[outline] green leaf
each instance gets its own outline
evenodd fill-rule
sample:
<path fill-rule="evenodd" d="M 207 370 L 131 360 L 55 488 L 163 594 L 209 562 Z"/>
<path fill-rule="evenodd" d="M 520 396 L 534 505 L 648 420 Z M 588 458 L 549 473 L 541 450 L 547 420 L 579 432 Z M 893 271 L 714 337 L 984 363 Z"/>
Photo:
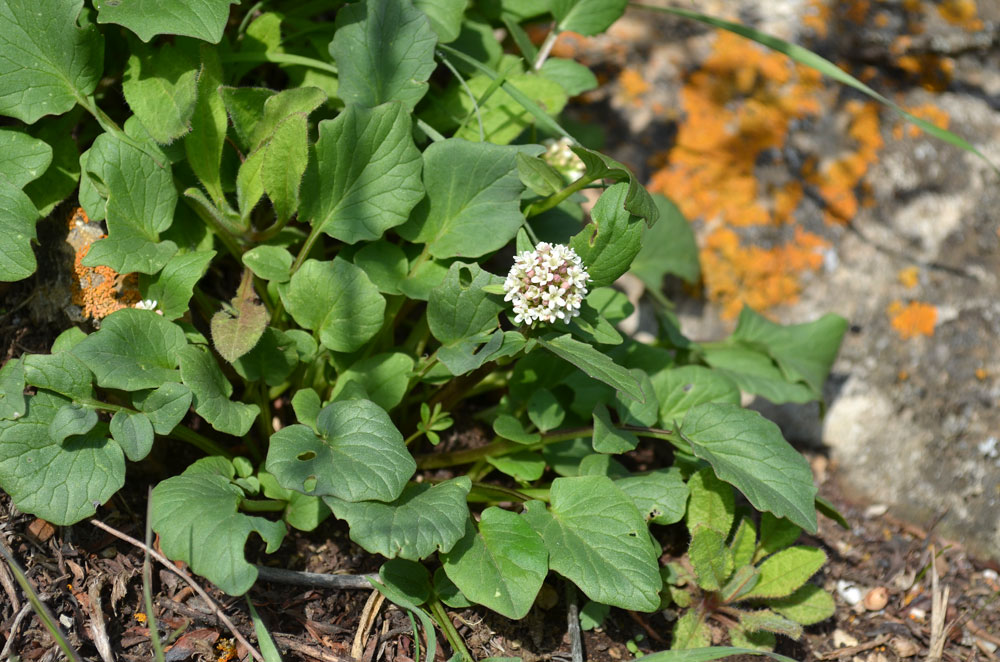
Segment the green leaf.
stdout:
<path fill-rule="evenodd" d="M 639 383 L 643 393 L 649 394 L 644 403 L 615 394 L 614 406 L 618 412 L 621 423 L 649 427 L 655 426 L 658 420 L 658 403 L 656 399 L 656 392 L 648 375 L 644 370 L 637 368 L 630 368 L 630 372 Z"/>
<path fill-rule="evenodd" d="M 603 193 L 593 208 L 591 222 L 579 233 L 570 239 L 569 245 L 581 258 L 591 278 L 591 282 L 594 287 L 609 285 L 628 270 L 632 260 L 640 250 L 643 227 L 638 218 L 625 210 L 624 204 L 628 189 L 626 184 L 620 183 L 612 186 Z"/>
<path fill-rule="evenodd" d="M 650 195 L 633 174 L 625 165 L 599 152 L 575 145 L 571 148 L 584 163 L 586 170 L 585 176 L 589 179 L 611 179 L 617 181 L 626 181 L 628 185 L 628 191 L 624 200 L 624 209 L 633 215 L 643 218 L 650 227 L 659 219 L 659 210 Z"/>
<path fill-rule="evenodd" d="M 240 376 L 250 382 L 262 380 L 269 386 L 277 386 L 283 383 L 295 369 L 300 361 L 294 340 L 283 331 L 268 326 L 264 331 L 256 345 L 248 352 L 233 362 L 233 367 Z"/>
<path fill-rule="evenodd" d="M 382 293 L 394 295 L 401 294 L 400 285 L 407 276 L 409 265 L 406 255 L 400 247 L 385 240 L 381 240 L 367 243 L 354 255 L 353 260 L 354 264 L 363 270 Z"/>
<path fill-rule="evenodd" d="M 486 98 L 485 103 L 478 103 L 478 110 L 465 88 L 455 87 L 444 103 L 450 114 L 459 117 L 473 117 L 456 133 L 454 137 L 472 141 L 479 141 L 479 120 L 482 121 L 484 140 L 501 145 L 509 144 L 533 124 L 536 118 L 511 92 L 533 103 L 550 115 L 556 115 L 566 106 L 567 98 L 565 92 L 559 84 L 533 72 L 523 73 L 512 72 L 497 91 L 496 84 L 488 75 L 478 75 L 468 80 L 467 84 L 472 96 L 478 99 Z"/>
<path fill-rule="evenodd" d="M 94 91 L 103 71 L 103 40 L 94 25 L 78 28 L 77 19 L 83 6 L 83 0 L 7 0 L 0 9 L 0 114 L 14 117 L 30 125 L 42 116 L 65 113 Z"/>
<path fill-rule="evenodd" d="M 727 628 L 731 642 L 734 646 L 746 648 L 754 648 L 763 651 L 769 651 L 773 650 L 777 642 L 774 634 L 766 631 L 752 632 L 754 633 L 747 632 L 740 627 L 736 626 Z"/>
<path fill-rule="evenodd" d="M 733 565 L 736 569 L 722 588 L 720 592 L 720 596 L 724 603 L 728 604 L 740 599 L 754 587 L 759 580 L 760 574 L 758 570 L 751 565 L 739 565 L 735 558 L 735 553 L 732 547 L 727 551 L 728 555 L 733 558 Z"/>
<path fill-rule="evenodd" d="M 689 365 L 662 371 L 651 378 L 659 401 L 659 418 L 663 425 L 672 425 L 674 421 L 679 420 L 692 408 L 700 404 L 717 402 L 738 405 L 741 400 L 739 388 L 730 378 L 714 370 L 701 366 Z"/>
<path fill-rule="evenodd" d="M 552 13 L 556 17 L 558 30 L 576 32 L 586 36 L 592 36 L 603 32 L 613 24 L 624 12 L 628 0 L 552 0 Z"/>
<path fill-rule="evenodd" d="M 49 428 L 57 413 L 69 401 L 58 395 L 42 391 L 28 399 L 26 415 L 14 421 L 0 420 L 0 485 L 21 511 L 30 513 L 57 525 L 68 525 L 95 514 L 97 505 L 104 503 L 124 485 L 125 465 L 121 447 L 106 437 L 106 426 L 96 426 L 84 435 L 69 438 L 61 443 L 49 436 Z"/>
<path fill-rule="evenodd" d="M 212 315 L 210 326 L 213 346 L 223 359 L 230 363 L 235 361 L 248 352 L 257 344 L 263 334 L 269 319 L 267 311 L 257 298 L 252 285 L 252 276 L 247 270 L 237 293 L 229 305 L 223 303 L 223 308 Z"/>
<path fill-rule="evenodd" d="M 163 313 L 164 319 L 173 320 L 181 317 L 189 311 L 189 303 L 196 284 L 204 275 L 216 253 L 213 249 L 179 254 L 171 257 L 159 272 L 151 276 L 139 274 L 139 287 L 142 298 L 157 301 L 156 309 Z"/>
<path fill-rule="evenodd" d="M 384 593 L 391 601 L 395 597 L 403 597 L 408 602 L 415 605 L 421 605 L 430 599 L 432 591 L 429 572 L 424 565 L 413 561 L 398 558 L 390 560 L 383 564 L 379 570 L 379 577 L 382 581 L 385 589 L 390 589 Z"/>
<path fill-rule="evenodd" d="M 416 208 L 410 221 L 396 230 L 399 234 L 410 241 L 427 244 L 431 255 L 438 258 L 457 257 L 478 257 L 499 249 L 513 239 L 525 220 L 520 210 L 520 198 L 523 188 L 517 173 L 516 157 L 519 147 L 468 142 L 459 138 L 432 143 L 423 153 L 424 182 L 428 198 Z"/>
<path fill-rule="evenodd" d="M 69 351 L 59 351 L 49 355 L 27 354 L 21 360 L 24 367 L 24 380 L 26 384 L 49 390 L 71 398 L 86 399 L 93 397 L 92 383 L 94 376 L 87 366 Z"/>
<path fill-rule="evenodd" d="M 689 547 L 688 554 L 695 571 L 699 587 L 706 591 L 719 591 L 733 570 L 733 555 L 725 546 L 725 534 L 708 527 L 699 525 L 693 527 L 691 531 L 691 542 Z"/>
<path fill-rule="evenodd" d="M 630 431 L 618 428 L 612 423 L 607 407 L 599 402 L 593 411 L 593 447 L 595 452 L 614 454 L 625 453 L 635 449 L 638 444 L 638 437 Z"/>
<path fill-rule="evenodd" d="M 697 609 L 690 609 L 681 615 L 674 627 L 671 643 L 671 650 L 657 655 L 673 654 L 671 656 L 653 662 L 672 662 L 676 660 L 688 660 L 680 655 L 687 649 L 696 649 L 709 646 L 711 642 L 711 630 Z M 714 647 L 706 650 L 712 651 L 719 650 Z M 715 657 L 706 657 L 705 659 L 718 659 Z M 694 661 L 703 658 L 689 658 Z M 725 657 L 724 654 L 717 657 Z"/>
<path fill-rule="evenodd" d="M 742 345 L 736 346 L 709 347 L 704 349 L 704 360 L 717 372 L 733 380 L 741 390 L 762 396 L 777 404 L 789 402 L 803 403 L 815 400 L 817 396 L 806 384 L 789 381 L 770 357 L 766 354 Z"/>
<path fill-rule="evenodd" d="M 247 267 L 258 277 L 264 280 L 280 283 L 288 282 L 290 275 L 290 270 L 293 260 L 292 255 L 284 247 L 268 245 L 259 245 L 244 253 L 241 257 L 242 263 Z"/>
<path fill-rule="evenodd" d="M 97 23 L 113 23 L 121 25 L 135 33 L 143 42 L 149 42 L 155 35 L 166 34 L 189 36 L 216 44 L 221 40 L 229 15 L 229 6 L 241 0 L 136 0 L 121 3 L 114 0 L 95 0 L 95 6 L 98 11 Z"/>
<path fill-rule="evenodd" d="M 464 339 L 497 328 L 497 316 L 503 307 L 496 296 L 489 295 L 482 290 L 486 285 L 503 283 L 503 279 L 484 270 L 474 263 L 454 262 L 450 266 L 443 282 L 430 293 L 427 310 L 427 321 L 433 336 L 447 346 Z"/>
<path fill-rule="evenodd" d="M 734 556 L 734 563 L 737 568 L 749 565 L 753 562 L 754 553 L 756 549 L 756 531 L 752 522 L 749 518 L 743 517 L 733 536 L 730 546 Z"/>
<path fill-rule="evenodd" d="M 903 108 L 854 77 L 832 62 L 805 48 L 763 33 L 753 28 L 685 9 L 670 7 L 647 7 L 646 8 L 678 15 L 729 31 L 757 42 L 789 57 L 796 62 L 811 68 L 840 83 L 858 90 L 892 109 L 906 119 L 934 137 L 976 155 L 992 167 L 995 171 L 1000 172 L 1000 168 L 965 140 L 951 132 L 941 128 L 928 121 L 906 112 Z"/>
<path fill-rule="evenodd" d="M 337 256 L 331 261 L 306 260 L 288 283 L 279 285 L 279 293 L 286 309 L 300 326 L 318 332 L 320 341 L 327 348 L 340 352 L 356 351 L 382 328 L 385 300 L 361 269 Z"/>
<path fill-rule="evenodd" d="M 451 345 L 439 347 L 436 355 L 452 375 L 458 376 L 476 369 L 482 365 L 502 347 L 504 337 L 502 332 L 498 330 L 491 334 L 481 334 L 463 339 Z"/>
<path fill-rule="evenodd" d="M 679 469 L 672 467 L 668 469 L 657 469 L 648 473 L 635 475 L 615 480 L 615 485 L 630 497 L 646 520 L 655 524 L 666 525 L 680 521 L 685 514 L 689 493 L 688 485 L 683 482 Z"/>
<path fill-rule="evenodd" d="M 160 270 L 177 250 L 177 245 L 170 241 L 159 241 L 159 234 L 168 228 L 172 223 L 177 197 L 169 164 L 159 162 L 146 152 L 107 133 L 97 137 L 90 149 L 81 158 L 81 165 L 87 173 L 87 178 L 98 182 L 102 198 L 106 199 L 106 218 L 109 237 L 94 242 L 83 261 L 86 266 L 107 265 L 119 273 L 138 272 L 152 274 Z"/>
<path fill-rule="evenodd" d="M 696 284 L 701 276 L 697 245 L 691 225 L 672 201 L 661 194 L 652 194 L 652 199 L 659 212 L 659 221 L 653 226 L 645 230 L 642 240 L 642 246 L 631 265 L 630 271 L 641 280 L 648 288 L 659 291 L 663 284 L 663 278 L 668 274 L 673 274 L 692 284 Z"/>
<path fill-rule="evenodd" d="M 494 420 L 492 427 L 495 433 L 502 438 L 521 444 L 529 445 L 541 441 L 541 435 L 536 432 L 528 432 L 524 427 L 520 420 L 508 414 L 502 414 Z"/>
<path fill-rule="evenodd" d="M 437 551 L 448 552 L 465 533 L 465 524 L 469 517 L 466 497 L 472 485 L 468 477 L 462 476 L 432 486 L 426 483 L 408 485 L 396 500 L 389 503 L 370 501 L 349 502 L 333 497 L 325 497 L 324 500 L 338 518 L 348 521 L 352 540 L 371 553 L 377 553 L 391 559 L 398 557 L 415 561 L 424 558 Z"/>
<path fill-rule="evenodd" d="M 734 520 L 735 500 L 731 486 L 717 478 L 711 467 L 707 467 L 695 473 L 690 477 L 688 484 L 691 494 L 688 510 L 687 524 L 689 532 L 693 533 L 698 526 L 712 529 L 722 535 L 725 540 L 728 536 Z"/>
<path fill-rule="evenodd" d="M 632 398 L 644 403 L 647 396 L 643 393 L 640 382 L 625 368 L 618 365 L 604 354 L 591 346 L 573 339 L 568 333 L 563 335 L 537 339 L 540 345 L 564 360 L 574 365 L 593 378 L 605 383 Z"/>
<path fill-rule="evenodd" d="M 788 548 L 774 554 L 759 565 L 760 579 L 752 590 L 746 594 L 743 598 L 779 598 L 788 596 L 801 587 L 827 560 L 826 554 L 821 549 L 805 546 L 798 546 Z"/>
<path fill-rule="evenodd" d="M 519 152 L 516 157 L 519 178 L 531 191 L 541 196 L 548 196 L 557 193 L 565 187 L 566 183 L 561 174 L 545 161 L 538 157 Z"/>
<path fill-rule="evenodd" d="M 133 404 L 149 418 L 156 433 L 163 435 L 169 434 L 188 412 L 194 396 L 186 385 L 178 383 L 165 383 L 154 390 L 132 394 Z"/>
<path fill-rule="evenodd" d="M 110 423 L 110 432 L 113 438 L 122 448 L 129 460 L 137 462 L 148 456 L 154 441 L 154 428 L 149 418 L 144 413 L 121 410 L 114 414 Z"/>
<path fill-rule="evenodd" d="M 817 489 L 813 483 L 808 462 L 784 440 L 777 425 L 762 417 L 759 413 L 728 404 L 709 403 L 696 406 L 687 413 L 681 426 L 683 436 L 691 445 L 693 454 L 711 464 L 719 478 L 737 487 L 757 510 L 770 512 L 780 517 L 785 517 L 814 534 L 817 526 L 814 499 Z"/>
<path fill-rule="evenodd" d="M 5 238 L 0 244 L 0 281 L 15 281 L 23 279 L 34 273 L 37 265 L 31 242 L 36 237 L 35 224 L 40 215 L 28 196 L 4 177 L 0 175 L 0 209 L 5 210 L 0 216 L 0 234 Z"/>
<path fill-rule="evenodd" d="M 527 413 L 529 418 L 542 433 L 547 432 L 560 426 L 565 417 L 565 410 L 562 405 L 548 389 L 539 389 L 532 394 L 527 403 Z"/>
<path fill-rule="evenodd" d="M 573 60 L 550 57 L 544 62 L 540 72 L 543 76 L 558 83 L 565 91 L 568 96 L 572 97 L 597 88 L 599 84 L 596 77 L 589 67 Z"/>
<path fill-rule="evenodd" d="M 651 654 L 644 656 L 650 662 L 706 662 L 736 655 L 763 655 L 782 662 L 796 662 L 794 659 L 768 651 L 736 647 L 711 646 L 711 647 L 696 648 L 685 650 L 670 650 Z M 680 619 L 686 618 L 686 614 Z M 708 633 L 710 642 L 710 630 Z M 706 642 L 703 646 L 709 646 Z"/>
<path fill-rule="evenodd" d="M 246 601 L 250 613 L 261 654 L 266 662 L 282 662 L 281 656 L 266 624 L 259 615 L 254 606 L 252 600 L 248 597 Z"/>
<path fill-rule="evenodd" d="M 304 388 L 298 390 L 292 398 L 291 403 L 296 416 L 296 420 L 303 424 L 315 429 L 318 415 L 323 406 L 322 400 L 317 392 L 311 388 Z"/>
<path fill-rule="evenodd" d="M 602 626 L 606 618 L 610 611 L 610 606 L 593 601 L 587 601 L 580 610 L 580 628 L 584 631 L 589 631 Z"/>
<path fill-rule="evenodd" d="M 346 501 L 378 500 L 390 502 L 399 496 L 406 482 L 416 469 L 415 462 L 403 443 L 403 438 L 384 410 L 371 401 L 359 399 L 334 402 L 325 406 L 317 416 L 315 433 L 310 427 L 299 424 L 288 426 L 272 435 L 265 467 L 283 487 L 318 496 L 333 496 Z"/>
<path fill-rule="evenodd" d="M 375 355 L 358 361 L 339 374 L 331 396 L 335 400 L 349 383 L 356 383 L 364 389 L 371 401 L 388 411 L 400 403 L 407 391 L 410 377 L 414 367 L 414 361 L 409 355 L 401 352 L 389 352 Z"/>
<path fill-rule="evenodd" d="M 469 599 L 509 618 L 521 619 L 528 613 L 548 571 L 548 555 L 543 540 L 522 516 L 496 507 L 490 507 L 483 511 L 477 528 L 471 520 L 467 520 L 465 536 L 447 553 L 442 554 L 443 567 L 448 576 Z"/>
<path fill-rule="evenodd" d="M 272 201 L 277 219 L 283 222 L 295 213 L 299 205 L 299 187 L 309 159 L 307 118 L 304 112 L 290 115 L 277 125 L 270 139 L 261 148 L 263 152 L 260 175 L 264 191 Z"/>
<path fill-rule="evenodd" d="M 122 81 L 122 87 L 126 102 L 152 137 L 159 143 L 167 145 L 190 131 L 190 121 L 195 109 L 197 98 L 198 75 L 200 68 L 198 43 L 192 40 L 178 39 L 173 44 L 167 43 L 155 50 L 133 39 L 130 43 L 130 54 Z"/>
<path fill-rule="evenodd" d="M 0 420 L 10 420 L 19 418 L 26 413 L 26 402 L 24 396 L 25 378 L 23 360 L 14 358 L 7 361 L 0 369 Z"/>
<path fill-rule="evenodd" d="M 193 409 L 218 431 L 238 437 L 245 435 L 260 411 L 258 406 L 230 400 L 233 390 L 231 383 L 227 380 L 219 365 L 207 349 L 193 345 L 187 345 L 178 352 L 180 364 L 180 374 L 184 384 L 190 388 L 193 395 Z"/>
<path fill-rule="evenodd" d="M 73 348 L 72 353 L 94 373 L 100 386 L 131 391 L 158 387 L 166 382 L 178 382 L 182 378 L 176 369 L 180 352 L 188 345 L 182 329 L 152 311 L 126 308 L 115 312 L 103 319 L 100 330 L 90 335 Z"/>
<path fill-rule="evenodd" d="M 584 476 L 572 478 L 558 478 L 551 484 L 549 509 L 540 500 L 525 503 L 524 517 L 543 539 L 550 555 L 550 567 L 575 583 L 590 599 L 626 609 L 649 611 L 656 609 L 660 602 L 658 593 L 661 586 L 656 553 L 651 543 L 645 522 L 630 498 L 614 485 L 610 479 L 602 476 Z"/>
<path fill-rule="evenodd" d="M 802 628 L 800 624 L 789 620 L 769 610 L 765 610 L 747 611 L 742 612 L 740 616 L 740 624 L 746 632 L 768 631 L 784 635 L 797 640 L 802 636 Z"/>
<path fill-rule="evenodd" d="M 594 453 L 583 457 L 578 468 L 580 476 L 587 476 L 594 475 L 605 476 L 614 480 L 629 476 L 629 472 L 627 468 L 609 455 L 599 454 Z"/>
<path fill-rule="evenodd" d="M 835 604 L 832 596 L 820 587 L 812 584 L 806 584 L 784 598 L 768 601 L 768 605 L 783 616 L 803 625 L 811 625 L 831 617 L 835 611 Z"/>
<path fill-rule="evenodd" d="M 202 44 L 200 50 L 202 65 L 197 84 L 197 100 L 190 122 L 191 130 L 184 140 L 185 153 L 190 167 L 205 187 L 212 199 L 217 205 L 224 200 L 220 176 L 220 165 L 228 124 L 224 103 L 218 92 L 223 80 L 222 67 L 215 49 L 206 44 Z"/>
<path fill-rule="evenodd" d="M 332 513 L 319 497 L 305 495 L 299 492 L 286 489 L 280 486 L 272 475 L 264 471 L 260 471 L 257 475 L 260 482 L 262 492 L 266 498 L 286 501 L 286 506 L 283 513 L 284 520 L 291 526 L 302 531 L 312 531 Z"/>
<path fill-rule="evenodd" d="M 52 118 L 36 126 L 32 134 L 47 144 L 52 148 L 52 162 L 40 177 L 30 182 L 23 191 L 29 196 L 41 216 L 48 216 L 54 208 L 76 190 L 80 179 L 80 156 L 72 132 L 79 120 L 82 111 L 78 109 L 59 118 Z"/>
<path fill-rule="evenodd" d="M 339 84 L 338 94 L 345 103 L 372 107 L 394 100 L 402 101 L 410 112 L 428 90 L 427 80 L 435 68 L 434 51 L 437 37 L 427 16 L 407 0 L 364 0 L 338 11 L 335 26 L 336 32 L 328 50 L 337 64 Z M 358 53 L 367 53 L 368 57 L 358 57 Z"/>
<path fill-rule="evenodd" d="M 378 239 L 387 229 L 404 223 L 424 194 L 420 179 L 421 159 L 413 141 L 410 115 L 401 103 L 389 103 L 370 109 L 349 105 L 334 119 L 320 122 L 318 139 L 303 183 L 301 217 L 331 236 L 349 243 Z"/>
<path fill-rule="evenodd" d="M 838 315 L 828 314 L 810 323 L 784 326 L 773 323 L 744 305 L 732 340 L 747 343 L 768 353 L 775 361 L 788 381 L 805 383 L 817 399 L 822 398 L 822 390 L 847 328 L 847 321 Z"/>
<path fill-rule="evenodd" d="M 412 299 L 427 301 L 432 291 L 441 284 L 448 270 L 448 262 L 431 259 L 415 264 L 411 271 L 399 286 L 400 291 L 408 297 Z"/>
<path fill-rule="evenodd" d="M 97 412 L 92 408 L 75 403 L 68 403 L 58 410 L 49 425 L 48 434 L 55 443 L 62 443 L 66 438 L 77 435 L 83 435 L 93 429 L 98 422 Z"/>
<path fill-rule="evenodd" d="M 433 577 L 434 591 L 438 598 L 446 605 L 454 609 L 460 609 L 471 607 L 473 603 L 466 598 L 458 588 L 447 576 L 442 567 L 438 567 L 435 571 Z"/>
<path fill-rule="evenodd" d="M 219 457 L 208 457 L 197 461 L 186 469 L 184 473 L 161 482 L 151 491 L 150 526 L 160 537 L 161 549 L 169 558 L 186 562 L 194 572 L 207 578 L 226 593 L 237 595 L 246 592 L 254 583 L 258 574 L 256 568 L 245 560 L 244 551 L 250 533 L 256 531 L 266 543 L 266 552 L 276 551 L 286 533 L 285 523 L 240 513 L 239 506 L 245 495 L 242 489 L 233 483 L 234 469 L 229 461 Z"/>
<path fill-rule="evenodd" d="M 501 472 L 518 480 L 530 482 L 539 479 L 545 471 L 545 461 L 543 456 L 536 452 L 526 450 L 495 457 L 489 455 L 485 458 L 487 462 Z"/>
<path fill-rule="evenodd" d="M 800 527 L 784 518 L 778 518 L 766 512 L 762 514 L 760 526 L 760 540 L 754 556 L 754 561 L 758 561 L 765 557 L 793 544 L 799 537 L 802 531 Z"/>
<path fill-rule="evenodd" d="M 460 33 L 463 15 L 470 0 L 414 0 L 413 6 L 425 14 L 440 43 L 448 43 L 457 39 Z"/>
<path fill-rule="evenodd" d="M 0 129 L 0 174 L 0 178 L 4 178 L 16 188 L 22 189 L 29 183 L 41 177 L 52 161 L 53 149 L 46 143 L 25 133 L 8 129 Z"/>

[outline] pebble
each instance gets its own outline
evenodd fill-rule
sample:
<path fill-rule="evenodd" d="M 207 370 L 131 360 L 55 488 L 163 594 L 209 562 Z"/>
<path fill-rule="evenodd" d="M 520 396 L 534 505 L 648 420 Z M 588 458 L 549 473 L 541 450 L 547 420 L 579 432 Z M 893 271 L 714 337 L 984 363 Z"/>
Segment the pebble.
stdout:
<path fill-rule="evenodd" d="M 890 641 L 890 646 L 897 655 L 902 658 L 911 657 L 917 654 L 919 647 L 915 642 L 908 638 L 901 636 L 895 636 Z"/>
<path fill-rule="evenodd" d="M 848 605 L 853 606 L 861 602 L 863 598 L 861 590 L 851 582 L 844 580 L 838 580 L 836 586 L 837 593 Z"/>
<path fill-rule="evenodd" d="M 888 602 L 888 591 L 884 586 L 879 586 L 872 589 L 865 595 L 864 602 L 865 608 L 870 611 L 879 611 L 885 608 Z"/>
<path fill-rule="evenodd" d="M 838 628 L 832 634 L 832 641 L 834 648 L 847 647 L 853 647 L 858 645 L 858 640 L 854 637 L 843 630 Z"/>
<path fill-rule="evenodd" d="M 868 519 L 880 517 L 888 511 L 888 505 L 879 503 L 881 504 L 875 504 L 867 508 L 864 512 L 864 517 Z"/>

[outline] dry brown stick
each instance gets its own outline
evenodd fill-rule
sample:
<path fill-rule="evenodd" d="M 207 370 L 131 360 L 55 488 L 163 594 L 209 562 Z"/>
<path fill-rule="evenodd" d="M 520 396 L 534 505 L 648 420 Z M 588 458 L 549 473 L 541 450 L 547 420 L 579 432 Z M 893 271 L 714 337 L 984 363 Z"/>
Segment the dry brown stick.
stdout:
<path fill-rule="evenodd" d="M 296 571 L 257 565 L 258 578 L 263 581 L 314 588 L 347 589 L 372 589 L 373 587 L 369 580 L 378 578 L 376 574 L 360 575 L 342 575 Z"/>
<path fill-rule="evenodd" d="M 935 550 L 934 545 L 930 545 L 930 556 L 932 587 L 931 632 L 930 636 L 929 651 L 926 659 L 930 662 L 936 662 L 941 660 L 947 638 L 945 634 L 945 623 L 950 587 L 946 585 L 942 591 L 939 585 L 939 578 L 937 570 Z"/>
<path fill-rule="evenodd" d="M 364 607 L 353 642 L 351 654 L 352 658 L 360 660 L 363 653 L 368 637 L 368 633 L 373 625 L 378 612 L 385 598 L 383 594 L 377 590 L 373 590 Z"/>
<path fill-rule="evenodd" d="M 31 610 L 31 603 L 25 603 L 15 617 L 10 629 L 5 646 L 0 653 L 0 660 L 6 660 L 9 655 L 11 647 L 17 635 L 17 630 L 22 620 Z"/>
<path fill-rule="evenodd" d="M 96 519 L 92 519 L 88 521 L 93 525 L 122 540 L 129 543 L 138 548 L 144 550 L 168 569 L 186 582 L 202 599 L 205 603 L 211 607 L 216 616 L 230 631 L 239 643 L 243 645 L 258 662 L 265 662 L 263 657 L 246 639 L 238 629 L 208 594 L 189 576 L 163 555 L 136 539 Z"/>
<path fill-rule="evenodd" d="M 963 625 L 975 636 L 998 646 L 1000 646 L 1000 637 L 992 634 L 979 627 L 974 621 L 970 620 Z"/>
<path fill-rule="evenodd" d="M 817 658 L 826 660 L 852 656 L 858 653 L 883 645 L 891 638 L 891 634 L 884 634 L 869 642 L 850 647 L 846 647 L 820 654 Z"/>
<path fill-rule="evenodd" d="M 583 655 L 581 631 L 580 616 L 575 586 L 567 581 L 565 590 L 568 606 L 567 612 L 568 624 L 568 635 L 571 645 L 571 662 L 583 662 Z"/>
<path fill-rule="evenodd" d="M 272 636 L 278 644 L 296 652 L 313 658 L 322 662 L 356 662 L 350 658 L 334 654 L 314 646 L 302 643 L 294 636 L 275 632 Z"/>

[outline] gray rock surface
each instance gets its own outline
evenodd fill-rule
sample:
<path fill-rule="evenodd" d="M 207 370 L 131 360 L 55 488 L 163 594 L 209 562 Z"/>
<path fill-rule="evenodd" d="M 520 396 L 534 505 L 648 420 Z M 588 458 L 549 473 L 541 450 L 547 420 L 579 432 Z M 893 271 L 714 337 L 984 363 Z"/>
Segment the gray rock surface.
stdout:
<path fill-rule="evenodd" d="M 830 241 L 821 270 L 804 275 L 798 301 L 768 310 L 770 317 L 786 323 L 807 321 L 829 311 L 845 316 L 851 325 L 826 390 L 828 409 L 821 419 L 818 406 L 777 406 L 759 399 L 750 404 L 778 422 L 792 442 L 828 453 L 835 474 L 849 498 L 888 505 L 896 514 L 959 541 L 979 556 L 1000 558 L 1000 233 L 1000 175 L 982 160 L 924 134 L 894 133 L 891 111 L 884 110 L 880 131 L 885 143 L 860 182 L 872 200 L 843 226 L 822 222 L 822 205 L 808 195 L 795 211 L 795 222 Z M 930 2 L 921 17 L 923 31 L 900 41 L 915 19 L 897 2 L 880 2 L 875 9 L 889 16 L 876 28 L 872 14 L 860 25 L 838 12 L 852 3 L 834 3 L 825 39 L 812 38 L 802 18 L 815 9 L 815 1 L 735 1 L 702 3 L 700 10 L 752 22 L 761 29 L 815 48 L 834 61 L 847 61 L 854 72 L 871 66 L 876 73 L 873 83 L 907 108 L 931 104 L 949 114 L 950 128 L 1000 165 L 1000 2 L 979 2 L 979 24 L 949 24 Z M 622 116 L 622 132 L 609 138 L 610 151 L 648 177 L 655 169 L 648 157 L 667 148 L 683 118 L 679 88 L 712 48 L 714 34 L 672 19 L 632 11 L 613 29 L 606 42 L 593 44 L 595 56 L 614 51 L 620 56 L 607 66 L 637 68 L 651 87 L 638 104 L 613 88 L 606 102 Z M 827 154 L 851 147 L 844 131 L 844 103 L 859 96 L 831 88 L 822 118 L 793 127 L 788 144 L 808 155 L 810 148 Z M 723 337 L 733 326 L 716 305 L 680 297 L 679 306 L 686 334 L 699 340 Z M 932 335 L 903 336 L 892 325 L 891 306 L 914 301 L 930 304 L 937 313 Z M 900 56 L 949 58 L 950 80 L 931 92 L 899 71 Z M 768 226 L 740 232 L 744 239 L 766 246 L 789 229 Z M 702 238 L 718 219 L 692 218 L 696 231 Z M 625 60 L 608 46 L 616 40 L 628 40 Z M 763 161 L 756 175 L 767 177 Z"/>

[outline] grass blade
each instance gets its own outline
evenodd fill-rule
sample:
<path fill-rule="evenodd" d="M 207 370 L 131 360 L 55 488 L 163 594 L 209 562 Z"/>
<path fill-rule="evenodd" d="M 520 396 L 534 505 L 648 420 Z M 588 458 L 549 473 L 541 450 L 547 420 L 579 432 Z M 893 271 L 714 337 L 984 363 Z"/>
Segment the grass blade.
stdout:
<path fill-rule="evenodd" d="M 884 104 L 929 134 L 947 143 L 960 148 L 979 157 L 1000 175 L 1000 168 L 967 141 L 951 132 L 913 115 L 880 93 L 841 69 L 825 58 L 803 47 L 790 43 L 747 26 L 686 9 L 667 7 L 656 7 L 633 2 L 633 7 L 677 15 L 738 34 L 783 54 L 800 64 L 810 67 L 840 83 L 853 88 Z"/>
<path fill-rule="evenodd" d="M 247 603 L 257 636 L 259 649 L 266 662 L 282 662 L 282 659 L 276 646 L 266 626 L 256 610 L 248 595 L 247 598 Z"/>
<path fill-rule="evenodd" d="M 152 533 L 150 522 L 149 510 L 151 487 L 147 492 L 147 510 L 146 517 L 144 559 L 142 576 L 144 607 L 146 611 L 148 629 L 155 662 L 165 662 L 163 645 L 160 640 L 159 633 L 155 617 L 152 596 L 152 572 L 149 551 L 151 547 Z"/>

